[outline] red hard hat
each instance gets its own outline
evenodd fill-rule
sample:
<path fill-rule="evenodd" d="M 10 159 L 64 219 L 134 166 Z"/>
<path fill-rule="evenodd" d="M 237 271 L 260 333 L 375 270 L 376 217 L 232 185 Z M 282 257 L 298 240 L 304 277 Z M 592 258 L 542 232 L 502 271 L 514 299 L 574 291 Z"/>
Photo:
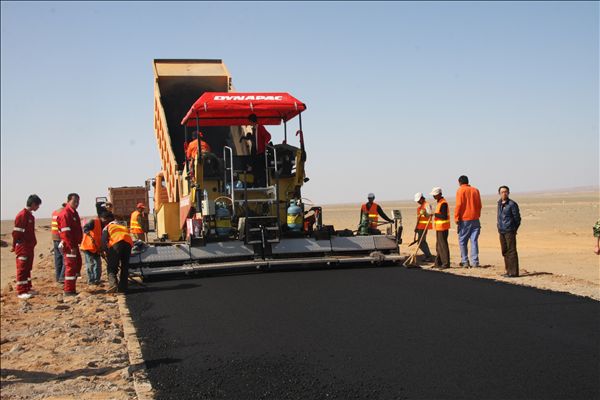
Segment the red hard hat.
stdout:
<path fill-rule="evenodd" d="M 142 203 L 138 203 L 136 207 L 139 208 L 145 208 L 145 205 Z"/>

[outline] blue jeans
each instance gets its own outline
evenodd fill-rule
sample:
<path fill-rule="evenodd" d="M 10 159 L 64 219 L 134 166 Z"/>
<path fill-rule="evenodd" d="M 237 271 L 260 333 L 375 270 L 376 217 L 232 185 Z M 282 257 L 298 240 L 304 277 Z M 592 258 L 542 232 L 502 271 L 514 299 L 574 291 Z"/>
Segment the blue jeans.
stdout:
<path fill-rule="evenodd" d="M 88 280 L 88 283 L 96 283 L 100 282 L 101 272 L 101 255 L 93 253 L 84 250 L 83 252 L 85 256 L 86 268 Z"/>
<path fill-rule="evenodd" d="M 469 261 L 467 246 L 469 239 L 471 242 L 471 266 L 479 266 L 478 247 L 478 238 L 480 234 L 481 226 L 479 220 L 472 220 L 470 221 L 460 221 L 458 224 L 458 238 L 461 255 L 461 261 L 465 266 Z"/>
<path fill-rule="evenodd" d="M 55 277 L 57 282 L 63 282 L 64 280 L 65 269 L 64 264 L 63 255 L 58 247 L 60 241 L 53 240 L 54 250 L 54 255 L 55 273 Z"/>

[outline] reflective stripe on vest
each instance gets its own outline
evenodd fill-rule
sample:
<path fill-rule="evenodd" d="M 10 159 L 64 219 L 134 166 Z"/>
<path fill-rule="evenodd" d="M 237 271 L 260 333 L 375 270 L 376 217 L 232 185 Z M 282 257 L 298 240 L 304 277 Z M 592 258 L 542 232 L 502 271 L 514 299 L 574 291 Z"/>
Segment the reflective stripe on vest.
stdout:
<path fill-rule="evenodd" d="M 367 209 L 367 203 L 363 204 L 361 208 L 361 212 L 368 215 L 369 223 L 370 228 L 376 229 L 378 225 L 378 206 L 374 201 L 369 209 Z"/>
<path fill-rule="evenodd" d="M 23 228 L 15 227 L 14 226 L 13 231 L 21 232 L 25 232 L 25 229 Z"/>
<path fill-rule="evenodd" d="M 108 230 L 109 240 L 108 246 L 113 247 L 117 243 L 121 241 L 125 241 L 131 245 L 133 245 L 133 240 L 132 240 L 128 230 L 126 227 L 113 222 L 108 225 L 106 229 Z"/>
<path fill-rule="evenodd" d="M 429 222 L 429 217 L 425 215 L 422 215 L 421 212 L 423 210 L 427 211 L 428 202 L 424 201 L 423 204 L 418 207 L 417 212 L 417 229 L 419 230 L 432 229 L 432 224 L 433 223 Z"/>
<path fill-rule="evenodd" d="M 59 230 L 58 225 L 58 213 L 55 211 L 53 211 L 52 216 L 51 229 L 51 233 L 54 234 L 58 234 Z"/>
<path fill-rule="evenodd" d="M 435 229 L 437 231 L 445 231 L 450 229 L 450 218 L 449 220 L 450 210 L 448 205 L 448 219 L 443 220 L 436 217 L 434 217 Z M 441 208 L 442 204 L 446 203 L 447 205 L 447 201 L 443 198 L 438 202 L 435 213 L 439 215 Z"/>
<path fill-rule="evenodd" d="M 142 228 L 138 222 L 138 217 L 139 217 L 141 213 L 137 210 L 133 212 L 132 212 L 130 220 L 130 232 L 136 234 L 144 233 L 143 229 Z"/>
<path fill-rule="evenodd" d="M 99 218 L 94 218 L 94 226 L 93 230 L 89 232 L 84 234 L 83 240 L 79 249 L 89 251 L 93 253 L 98 253 L 100 250 L 100 244 L 102 232 L 101 226 L 101 222 Z"/>

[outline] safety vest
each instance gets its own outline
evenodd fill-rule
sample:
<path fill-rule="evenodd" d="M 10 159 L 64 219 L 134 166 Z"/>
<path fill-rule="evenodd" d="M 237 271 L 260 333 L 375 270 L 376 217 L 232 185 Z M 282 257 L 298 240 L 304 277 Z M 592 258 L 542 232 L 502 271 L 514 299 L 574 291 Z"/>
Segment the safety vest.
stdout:
<path fill-rule="evenodd" d="M 439 219 L 438 217 L 434 217 L 435 226 L 435 230 L 438 231 L 446 231 L 450 229 L 450 221 L 449 217 L 450 213 L 449 206 L 448 207 L 448 214 L 447 219 Z M 438 214 L 441 212 L 441 208 L 442 204 L 448 203 L 445 199 L 446 198 L 442 198 L 438 201 L 435 213 Z"/>
<path fill-rule="evenodd" d="M 417 210 L 417 229 L 419 230 L 432 229 L 432 223 L 428 221 L 430 217 L 420 213 L 422 212 L 420 211 L 427 211 L 428 205 L 428 204 L 425 200 L 421 206 L 420 204 Z"/>
<path fill-rule="evenodd" d="M 84 234 L 82 242 L 79 249 L 89 251 L 93 253 L 97 253 L 100 251 L 100 247 L 102 231 L 101 222 L 99 218 L 94 218 L 94 226 L 93 230 L 89 232 Z"/>
<path fill-rule="evenodd" d="M 51 231 L 52 239 L 55 241 L 60 241 L 60 236 L 58 224 L 58 216 L 62 210 L 62 208 L 52 212 Z"/>
<path fill-rule="evenodd" d="M 109 248 L 112 247 L 120 241 L 124 241 L 128 243 L 133 247 L 133 241 L 131 237 L 127 228 L 126 227 L 115 222 L 111 222 L 105 229 L 107 229 L 109 238 L 108 245 Z"/>
<path fill-rule="evenodd" d="M 367 209 L 367 205 L 366 203 L 362 205 L 361 210 L 362 214 L 367 214 L 370 228 L 375 229 L 377 229 L 378 223 L 378 206 L 374 201 L 369 209 Z"/>
<path fill-rule="evenodd" d="M 139 217 L 141 213 L 137 210 L 136 210 L 131 214 L 130 223 L 130 233 L 136 234 L 140 234 L 144 233 L 144 231 L 138 221 L 138 217 Z"/>

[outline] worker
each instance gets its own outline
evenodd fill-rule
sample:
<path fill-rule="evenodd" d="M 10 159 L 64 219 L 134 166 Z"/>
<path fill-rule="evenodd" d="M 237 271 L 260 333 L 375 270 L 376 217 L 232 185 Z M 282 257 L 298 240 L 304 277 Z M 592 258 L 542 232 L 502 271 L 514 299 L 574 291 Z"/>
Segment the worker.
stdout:
<path fill-rule="evenodd" d="M 212 152 L 211 146 L 204 140 L 204 136 L 202 132 L 194 131 L 192 135 L 192 140 L 187 145 L 185 150 L 187 159 L 191 160 L 195 159 L 198 153 L 198 143 L 200 140 L 200 144 L 202 153 Z"/>
<path fill-rule="evenodd" d="M 459 265 L 466 268 L 480 266 L 478 252 L 478 239 L 481 229 L 480 220 L 482 205 L 479 190 L 469 185 L 469 180 L 467 176 L 463 175 L 458 178 L 459 187 L 456 193 L 455 217 L 455 221 L 457 225 L 458 238 L 461 255 L 461 261 Z M 471 265 L 469 261 L 467 246 L 470 239 L 471 243 Z"/>
<path fill-rule="evenodd" d="M 113 212 L 113 206 L 111 202 L 107 202 L 102 205 L 102 207 L 106 210 L 104 211 Z"/>
<path fill-rule="evenodd" d="M 146 241 L 145 231 L 144 229 L 143 216 L 145 208 L 144 203 L 138 203 L 135 210 L 131 213 L 130 220 L 130 232 L 134 240 Z"/>
<path fill-rule="evenodd" d="M 598 219 L 593 228 L 593 235 L 595 238 L 595 245 L 594 252 L 596 255 L 600 255 L 600 219 Z"/>
<path fill-rule="evenodd" d="M 415 241 L 420 242 L 419 247 L 426 257 L 423 261 L 428 262 L 433 261 L 433 257 L 431 253 L 426 239 L 427 231 L 433 228 L 430 219 L 433 215 L 433 211 L 431 205 L 426 200 L 422 192 L 415 193 L 414 199 L 419 205 L 417 209 L 417 220 L 415 228 L 415 235 L 416 233 Z"/>
<path fill-rule="evenodd" d="M 83 239 L 80 248 L 83 251 L 85 259 L 87 276 L 89 285 L 99 285 L 100 283 L 102 269 L 101 264 L 101 246 L 102 224 L 101 219 L 98 217 L 92 219 L 83 226 Z M 102 214 L 106 212 L 105 210 Z"/>
<path fill-rule="evenodd" d="M 37 293 L 32 289 L 31 274 L 34 256 L 34 249 L 37 243 L 35 232 L 35 219 L 32 213 L 38 210 L 42 202 L 38 195 L 33 194 L 28 197 L 25 208 L 18 213 L 15 218 L 13 231 L 12 232 L 13 243 L 10 251 L 15 253 L 16 257 L 16 285 L 17 297 L 20 299 L 28 299 Z"/>
<path fill-rule="evenodd" d="M 79 246 L 82 240 L 83 235 L 80 218 L 77 209 L 79 204 L 80 198 L 77 193 L 70 193 L 67 199 L 67 203 L 65 207 L 58 217 L 58 223 L 61 241 L 59 248 L 63 251 L 65 265 L 64 288 L 64 296 L 76 296 L 76 280 L 81 270 L 82 262 Z"/>
<path fill-rule="evenodd" d="M 434 215 L 434 228 L 436 232 L 436 255 L 434 268 L 445 269 L 450 268 L 450 255 L 448 243 L 448 234 L 450 226 L 450 211 L 449 206 L 446 200 L 443 196 L 441 187 L 434 187 L 430 193 L 438 203 Z"/>
<path fill-rule="evenodd" d="M 102 233 L 101 243 L 102 251 L 107 255 L 107 271 L 109 287 L 107 292 L 112 293 L 117 292 L 126 293 L 128 287 L 129 259 L 133 245 L 133 241 L 126 226 L 115 221 L 113 213 L 106 212 L 101 217 L 104 226 Z"/>
<path fill-rule="evenodd" d="M 505 266 L 505 277 L 519 277 L 519 269 L 518 256 L 516 244 L 516 235 L 521 223 L 521 219 L 518 204 L 509 198 L 510 191 L 508 186 L 500 186 L 498 190 L 500 197 L 498 201 L 497 224 L 502 254 L 504 258 Z"/>
<path fill-rule="evenodd" d="M 57 209 L 52 212 L 51 233 L 53 242 L 54 254 L 55 276 L 56 281 L 62 286 L 64 283 L 64 260 L 63 255 L 59 246 L 61 240 L 58 225 L 58 216 L 62 211 L 66 205 L 66 203 L 62 203 L 61 207 Z"/>
<path fill-rule="evenodd" d="M 372 234 L 382 234 L 378 229 L 378 217 L 379 215 L 388 222 L 393 222 L 393 220 L 388 217 L 377 203 L 374 202 L 375 196 L 373 193 L 368 193 L 368 202 L 361 206 L 360 219 L 362 223 L 363 215 L 367 216 L 369 227 L 369 233 Z"/>
<path fill-rule="evenodd" d="M 267 146 L 271 140 L 271 135 L 263 125 L 257 124 L 255 119 L 251 119 L 253 122 L 252 131 L 247 133 L 240 138 L 240 142 L 245 140 L 250 153 L 249 161 L 246 170 L 251 172 L 257 187 L 265 187 L 267 183 L 266 179 L 267 175 L 264 156 Z"/>

